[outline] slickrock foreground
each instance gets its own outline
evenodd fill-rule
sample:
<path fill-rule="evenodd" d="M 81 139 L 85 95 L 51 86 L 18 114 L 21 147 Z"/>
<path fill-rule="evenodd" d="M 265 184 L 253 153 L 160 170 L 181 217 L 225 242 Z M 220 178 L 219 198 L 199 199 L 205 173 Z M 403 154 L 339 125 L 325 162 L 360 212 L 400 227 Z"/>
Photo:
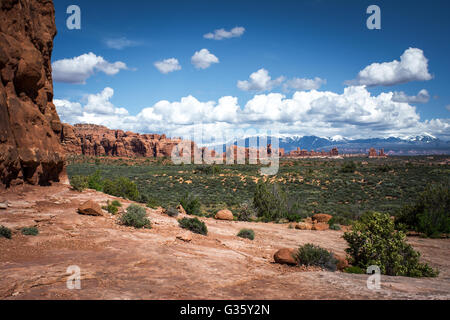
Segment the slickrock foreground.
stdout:
<path fill-rule="evenodd" d="M 0 299 L 450 299 L 450 240 L 410 238 L 410 243 L 423 254 L 423 260 L 440 269 L 439 278 L 414 278 L 381 276 L 381 291 L 369 291 L 366 286 L 367 276 L 335 272 L 315 271 L 273 263 L 273 255 L 280 248 L 293 248 L 306 243 L 314 243 L 343 256 L 346 243 L 341 237 L 343 232 L 329 230 L 320 232 L 308 230 L 289 229 L 286 224 L 254 223 L 205 219 L 209 232 L 207 237 L 191 233 L 190 241 L 181 239 L 186 230 L 180 229 L 176 219 L 160 213 L 156 210 L 147 210 L 153 226 L 152 230 L 139 230 L 118 225 L 117 218 L 105 213 L 102 217 L 81 215 L 76 212 L 79 206 L 90 199 L 102 205 L 115 197 L 92 191 L 80 193 L 70 190 L 68 186 L 60 184 L 45 188 L 25 185 L 0 193 L 0 203 L 8 199 L 9 208 L 0 211 L 0 225 L 5 225 L 13 230 L 12 240 L 0 238 Z M 68 277 L 67 268 L 73 265 L 79 266 L 81 270 L 81 290 L 67 290 L 66 283 Z M 252 228 L 256 236 L 254 242 L 235 236 L 241 228 Z M 19 232 L 21 227 L 37 226 L 40 232 L 37 237 L 26 237 Z M 132 202 L 120 200 L 125 207 Z"/>

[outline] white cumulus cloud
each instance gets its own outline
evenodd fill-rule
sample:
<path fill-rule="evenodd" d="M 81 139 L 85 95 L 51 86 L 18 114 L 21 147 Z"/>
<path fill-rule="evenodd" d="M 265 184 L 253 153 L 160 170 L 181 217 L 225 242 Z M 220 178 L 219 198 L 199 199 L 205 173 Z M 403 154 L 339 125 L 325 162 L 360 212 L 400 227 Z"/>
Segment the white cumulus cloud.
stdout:
<path fill-rule="evenodd" d="M 83 103 L 54 99 L 57 110 L 62 120 L 71 123 L 91 123 L 105 125 L 112 128 L 148 133 L 154 132 L 165 133 L 171 136 L 187 136 L 198 123 L 202 123 L 207 134 L 220 134 L 225 131 L 238 132 L 249 127 L 260 131 L 276 129 L 282 134 L 299 135 L 335 136 L 350 138 L 387 137 L 391 136 L 400 137 L 416 136 L 427 133 L 450 141 L 450 119 L 434 119 L 422 121 L 415 107 L 406 102 L 395 102 L 393 92 L 384 92 L 374 96 L 363 86 L 346 87 L 343 93 L 313 90 L 296 92 L 290 97 L 277 93 L 257 94 L 243 106 L 239 106 L 237 97 L 228 96 L 222 97 L 215 101 L 201 101 L 190 95 L 177 101 L 162 100 L 149 107 L 144 108 L 135 116 L 130 115 L 126 109 L 116 107 L 110 102 L 114 92 L 110 87 L 97 94 L 88 95 Z"/>
<path fill-rule="evenodd" d="M 396 60 L 390 62 L 378 63 L 374 63 L 366 67 L 360 71 L 356 79 L 345 82 L 349 85 L 384 86 L 389 86 L 396 85 L 413 81 L 424 81 L 431 80 L 432 76 L 428 70 L 428 60 L 421 49 L 415 48 L 409 48 L 404 52 L 400 58 L 400 61 Z"/>
<path fill-rule="evenodd" d="M 219 40 L 227 39 L 232 38 L 239 37 L 243 35 L 245 31 L 245 27 L 236 27 L 228 31 L 226 30 L 222 28 L 223 29 L 218 29 L 211 33 L 204 34 L 204 38 L 208 39 Z"/>
<path fill-rule="evenodd" d="M 428 103 L 430 99 L 430 96 L 427 90 L 423 89 L 416 95 L 414 96 L 409 96 L 405 93 L 402 91 L 398 92 L 394 92 L 393 99 L 393 101 L 397 102 L 416 103 Z"/>
<path fill-rule="evenodd" d="M 255 72 L 250 75 L 249 80 L 241 81 L 240 79 L 237 83 L 237 87 L 241 90 L 246 91 L 255 91 L 257 92 L 268 91 L 275 87 L 281 85 L 285 78 L 281 76 L 273 81 L 271 77 L 266 69 L 262 68 Z"/>
<path fill-rule="evenodd" d="M 178 60 L 174 58 L 171 58 L 155 62 L 154 64 L 155 66 L 161 73 L 166 74 L 172 72 L 177 71 L 182 69 L 180 65 Z"/>
<path fill-rule="evenodd" d="M 315 79 L 298 78 L 294 78 L 287 81 L 286 82 L 283 86 L 285 90 L 293 89 L 298 91 L 309 90 L 316 90 L 327 83 L 327 81 L 318 77 L 313 78 Z"/>
<path fill-rule="evenodd" d="M 219 59 L 213 54 L 208 51 L 210 50 L 204 49 L 199 50 L 201 51 L 194 52 L 196 53 L 192 56 L 191 61 L 194 66 L 199 69 L 205 69 L 209 68 L 212 64 L 217 63 L 219 63 Z"/>
<path fill-rule="evenodd" d="M 108 75 L 114 75 L 120 72 L 120 70 L 126 70 L 128 69 L 125 63 L 119 61 L 111 63 L 107 61 L 102 57 L 90 52 L 90 53 L 69 59 L 56 60 L 52 65 L 53 73 L 53 80 L 57 82 L 61 82 L 77 84 L 85 84 L 87 79 L 97 72 L 102 72 Z"/>

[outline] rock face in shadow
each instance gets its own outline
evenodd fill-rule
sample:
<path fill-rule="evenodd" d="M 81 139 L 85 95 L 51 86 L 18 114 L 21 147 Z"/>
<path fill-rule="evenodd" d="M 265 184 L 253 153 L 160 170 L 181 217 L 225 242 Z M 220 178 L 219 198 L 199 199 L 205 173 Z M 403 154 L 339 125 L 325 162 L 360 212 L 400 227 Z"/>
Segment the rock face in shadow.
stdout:
<path fill-rule="evenodd" d="M 134 157 L 170 157 L 173 148 L 182 141 L 179 139 L 168 139 L 165 135 L 151 134 L 141 134 L 119 130 L 111 130 L 104 126 L 89 124 L 78 124 L 73 126 L 64 123 L 62 131 L 61 140 L 62 145 L 68 154 L 78 155 L 101 156 Z"/>
<path fill-rule="evenodd" d="M 56 32 L 54 6 L 52 0 L 1 0 L 0 5 L 0 159 L 0 186 L 9 186 L 25 183 L 47 185 L 54 181 L 59 181 L 59 176 L 64 168 L 64 151 L 59 142 L 62 126 L 53 103 L 53 91 L 51 61 L 53 42 Z"/>

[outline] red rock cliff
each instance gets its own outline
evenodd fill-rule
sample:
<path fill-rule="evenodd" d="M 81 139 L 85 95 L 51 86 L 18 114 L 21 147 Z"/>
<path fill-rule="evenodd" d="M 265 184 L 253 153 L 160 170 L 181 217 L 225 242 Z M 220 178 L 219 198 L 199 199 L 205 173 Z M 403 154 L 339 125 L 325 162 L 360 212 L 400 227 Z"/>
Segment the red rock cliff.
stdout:
<path fill-rule="evenodd" d="M 53 97 L 53 90 L 51 66 L 51 57 L 53 46 L 53 39 L 56 35 L 55 14 L 52 0 L 0 0 L 0 162 L 0 185 L 7 186 L 23 183 L 46 185 L 53 181 L 58 181 L 64 166 L 63 150 L 59 142 L 62 126 L 52 101 Z"/>
<path fill-rule="evenodd" d="M 181 140 L 179 139 L 168 139 L 165 135 L 151 134 L 141 134 L 119 130 L 112 130 L 103 126 L 88 124 L 78 124 L 74 126 L 67 124 L 63 124 L 61 139 L 62 145 L 68 154 L 82 155 L 101 156 L 138 157 L 170 157 L 172 150 Z"/>

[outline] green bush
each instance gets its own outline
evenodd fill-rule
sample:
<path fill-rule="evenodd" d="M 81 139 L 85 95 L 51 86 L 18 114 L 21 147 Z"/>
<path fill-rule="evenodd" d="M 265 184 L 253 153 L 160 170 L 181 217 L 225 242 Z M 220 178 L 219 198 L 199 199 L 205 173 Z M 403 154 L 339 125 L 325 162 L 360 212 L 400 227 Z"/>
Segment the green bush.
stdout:
<path fill-rule="evenodd" d="M 109 213 L 114 215 L 117 214 L 118 210 L 118 207 L 114 205 L 108 201 L 106 206 L 104 206 L 101 208 L 105 210 Z"/>
<path fill-rule="evenodd" d="M 254 235 L 255 237 L 254 231 L 250 229 L 241 229 L 237 235 L 238 237 L 245 238 L 250 240 L 254 240 Z"/>
<path fill-rule="evenodd" d="M 213 164 L 215 165 L 205 165 L 197 166 L 195 169 L 195 173 L 199 173 L 213 175 L 219 174 L 222 170 L 222 169 L 219 165 Z"/>
<path fill-rule="evenodd" d="M 114 206 L 117 207 L 122 207 L 122 203 L 121 205 L 120 201 L 116 200 L 114 200 L 110 203 Z"/>
<path fill-rule="evenodd" d="M 424 192 L 420 194 L 414 204 L 404 206 L 400 211 L 396 218 L 396 223 L 397 227 L 404 226 L 408 229 L 423 233 L 430 237 L 436 237 L 443 233 L 450 233 L 450 208 L 449 185 L 442 184 L 428 186 Z"/>
<path fill-rule="evenodd" d="M 341 171 L 343 173 L 354 173 L 356 170 L 356 164 L 352 161 L 348 161 L 350 162 L 347 162 L 342 166 Z"/>
<path fill-rule="evenodd" d="M 9 239 L 11 239 L 11 234 L 12 234 L 10 229 L 4 226 L 0 225 L 0 238 L 3 237 Z"/>
<path fill-rule="evenodd" d="M 70 180 L 70 184 L 73 189 L 77 191 L 81 192 L 89 187 L 88 177 L 84 176 L 76 175 L 77 176 L 73 176 Z"/>
<path fill-rule="evenodd" d="M 39 230 L 35 227 L 24 227 L 26 228 L 22 228 L 21 232 L 23 235 L 30 236 L 37 236 L 39 234 Z"/>
<path fill-rule="evenodd" d="M 327 250 L 313 244 L 306 244 L 299 247 L 298 251 L 296 252 L 295 257 L 299 265 L 312 266 L 316 266 L 332 271 L 336 271 L 337 267 L 336 268 L 337 261 L 333 254 Z"/>
<path fill-rule="evenodd" d="M 113 180 L 105 179 L 104 182 L 103 192 L 107 194 L 135 201 L 137 201 L 141 198 L 137 187 L 135 183 L 129 179 L 125 177 L 120 177 Z"/>
<path fill-rule="evenodd" d="M 278 184 L 270 184 L 267 182 L 259 182 L 256 186 L 253 202 L 258 217 L 267 222 L 270 221 L 276 221 L 287 217 L 287 197 L 285 193 Z"/>
<path fill-rule="evenodd" d="M 165 210 L 165 213 L 171 217 L 176 217 L 180 214 L 179 213 L 177 209 L 173 207 L 170 207 Z"/>
<path fill-rule="evenodd" d="M 187 214 L 201 216 L 201 204 L 198 198 L 191 194 L 192 193 L 187 193 L 180 199 L 180 203 L 185 210 Z"/>
<path fill-rule="evenodd" d="M 360 220 L 354 223 L 352 231 L 345 233 L 343 237 L 348 242 L 349 248 L 345 250 L 351 257 L 350 263 L 355 266 L 365 269 L 372 265 L 377 265 L 383 274 L 395 276 L 424 277 L 432 277 L 437 276 L 438 272 L 433 270 L 431 267 L 424 263 L 419 263 L 420 254 L 413 249 L 412 246 L 406 243 L 406 237 L 403 232 L 395 230 L 394 222 L 388 214 L 373 212 L 369 212 L 361 216 Z"/>
<path fill-rule="evenodd" d="M 238 214 L 237 216 L 239 221 L 251 221 L 255 216 L 256 218 L 256 213 L 252 203 L 251 203 L 247 201 L 240 205 L 240 207 L 238 210 Z"/>
<path fill-rule="evenodd" d="M 337 231 L 341 230 L 341 227 L 338 225 L 336 224 L 332 224 L 329 226 L 330 230 L 334 230 Z"/>
<path fill-rule="evenodd" d="M 350 266 L 344 269 L 345 274 L 346 273 L 357 274 L 366 274 L 366 271 L 363 269 L 359 267 L 355 266 Z"/>
<path fill-rule="evenodd" d="M 88 182 L 89 188 L 94 190 L 101 191 L 103 190 L 103 182 L 101 178 L 101 171 L 99 170 L 98 169 L 95 173 L 89 176 L 88 177 Z"/>
<path fill-rule="evenodd" d="M 186 217 L 179 220 L 178 221 L 181 228 L 187 229 L 191 231 L 192 232 L 204 235 L 207 235 L 208 231 L 207 232 L 207 227 L 204 222 L 201 221 L 197 218 L 186 218 Z"/>
<path fill-rule="evenodd" d="M 147 205 L 146 203 L 147 207 L 148 207 L 152 209 L 156 209 L 161 206 L 160 200 L 159 202 L 157 199 L 150 197 L 148 197 L 147 200 Z"/>
<path fill-rule="evenodd" d="M 122 215 L 120 219 L 120 220 L 123 225 L 130 226 L 137 228 L 145 228 L 149 229 L 151 228 L 151 224 L 150 220 L 146 217 L 146 212 L 145 208 L 142 207 L 134 204 L 132 204 L 127 208 L 127 212 Z"/>

